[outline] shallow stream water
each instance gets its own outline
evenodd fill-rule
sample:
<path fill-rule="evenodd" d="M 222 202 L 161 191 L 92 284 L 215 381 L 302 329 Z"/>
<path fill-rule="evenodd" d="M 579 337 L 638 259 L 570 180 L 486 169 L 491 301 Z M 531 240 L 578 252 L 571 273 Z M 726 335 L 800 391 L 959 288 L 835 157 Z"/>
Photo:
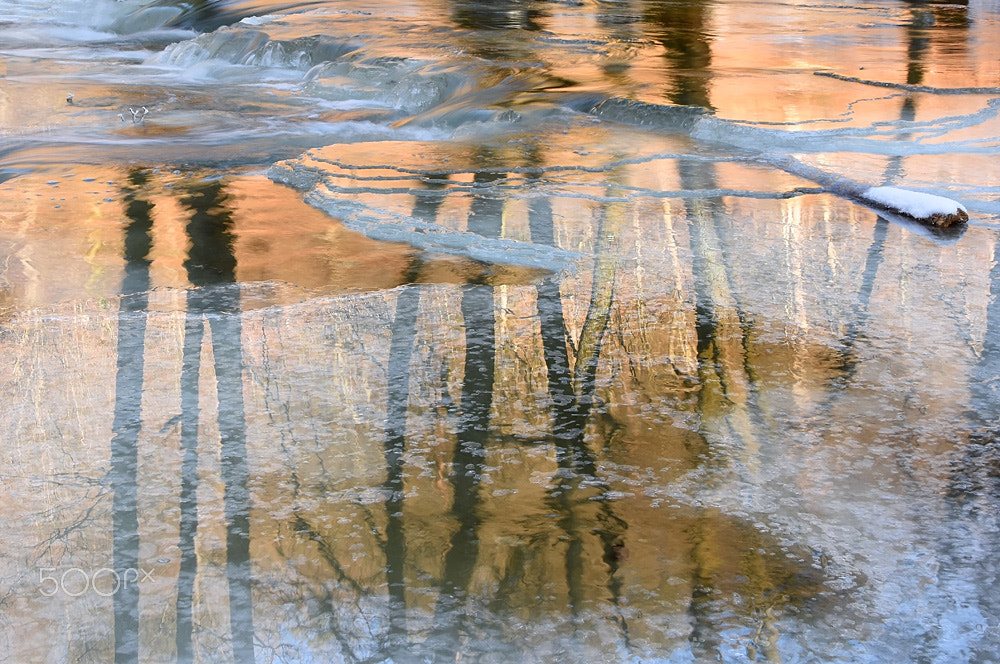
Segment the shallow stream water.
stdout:
<path fill-rule="evenodd" d="M 670 0 L 313 2 L 6 0 L 0 20 L 0 636 L 1 662 L 993 662 L 1000 649 L 1000 4 L 875 1 L 864 3 Z M 890 185 L 951 198 L 967 208 L 970 222 L 946 233 L 862 206 L 849 194 L 858 185 Z"/>

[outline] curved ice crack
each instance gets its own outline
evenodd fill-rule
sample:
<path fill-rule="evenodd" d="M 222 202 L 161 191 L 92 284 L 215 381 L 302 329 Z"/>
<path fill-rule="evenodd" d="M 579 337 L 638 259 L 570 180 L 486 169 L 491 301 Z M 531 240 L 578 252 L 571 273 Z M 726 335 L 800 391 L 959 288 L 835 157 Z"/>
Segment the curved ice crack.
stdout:
<path fill-rule="evenodd" d="M 972 95 L 977 94 L 1000 95 L 1000 87 L 979 87 L 943 88 L 931 86 L 864 79 L 858 77 L 848 76 L 829 71 L 816 71 L 815 75 L 853 83 L 871 86 L 905 90 L 911 92 L 941 95 Z"/>

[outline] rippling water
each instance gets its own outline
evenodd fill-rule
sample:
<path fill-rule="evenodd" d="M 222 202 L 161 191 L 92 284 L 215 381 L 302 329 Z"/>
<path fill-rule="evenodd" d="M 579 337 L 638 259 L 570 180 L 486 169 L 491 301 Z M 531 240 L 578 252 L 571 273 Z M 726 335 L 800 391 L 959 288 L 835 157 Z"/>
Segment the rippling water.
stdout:
<path fill-rule="evenodd" d="M 1000 649 L 998 387 L 1000 371 L 1000 118 L 1000 6 L 996 2 L 526 1 L 413 0 L 399 3 L 7 0 L 0 25 L 0 422 L 0 661 L 519 662 L 992 662 Z M 858 193 L 880 184 L 943 197 L 965 207 L 970 221 L 945 230 L 869 205 Z"/>

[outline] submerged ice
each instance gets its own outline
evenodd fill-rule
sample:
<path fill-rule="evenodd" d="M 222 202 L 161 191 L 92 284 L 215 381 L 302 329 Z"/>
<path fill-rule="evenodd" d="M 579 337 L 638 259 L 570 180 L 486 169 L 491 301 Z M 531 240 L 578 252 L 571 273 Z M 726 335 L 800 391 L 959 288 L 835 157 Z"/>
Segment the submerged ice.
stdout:
<path fill-rule="evenodd" d="M 18 661 L 208 659 L 271 661 L 592 661 L 988 662 L 1000 648 L 997 517 L 1000 163 L 1000 82 L 994 75 L 1000 20 L 991 3 L 520 2 L 189 0 L 9 0 L 0 38 L 0 381 L 7 399 L 0 473 L 10 500 L 0 510 L 1 650 Z M 153 580 L 117 594 L 112 582 L 122 559 Z"/>

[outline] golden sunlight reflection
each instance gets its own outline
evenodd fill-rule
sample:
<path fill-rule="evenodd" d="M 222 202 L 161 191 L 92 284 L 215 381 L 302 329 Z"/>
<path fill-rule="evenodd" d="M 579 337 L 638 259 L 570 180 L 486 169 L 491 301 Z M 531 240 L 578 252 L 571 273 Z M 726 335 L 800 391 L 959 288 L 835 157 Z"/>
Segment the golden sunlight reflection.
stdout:
<path fill-rule="evenodd" d="M 115 297 L 122 277 L 122 221 L 127 213 L 120 197 L 129 189 L 123 170 L 80 166 L 70 171 L 45 171 L 0 184 L 0 238 L 12 250 L 1 275 L 17 308 L 34 308 L 53 302 L 90 298 L 100 301 Z M 236 278 L 242 282 L 274 282 L 305 291 L 336 292 L 390 288 L 406 281 L 461 282 L 483 273 L 484 267 L 464 258 L 425 255 L 406 245 L 377 242 L 342 227 L 320 211 L 305 204 L 294 190 L 275 185 L 261 175 L 227 178 L 222 206 L 233 210 L 232 236 L 237 266 Z M 191 211 L 184 201 L 188 191 L 203 187 L 205 174 L 160 170 L 136 196 L 149 205 L 155 221 L 151 232 L 150 271 L 153 288 L 188 288 L 189 282 L 184 264 L 191 240 L 187 231 Z M 539 273 L 510 267 L 489 270 L 494 280 L 532 280 Z"/>

